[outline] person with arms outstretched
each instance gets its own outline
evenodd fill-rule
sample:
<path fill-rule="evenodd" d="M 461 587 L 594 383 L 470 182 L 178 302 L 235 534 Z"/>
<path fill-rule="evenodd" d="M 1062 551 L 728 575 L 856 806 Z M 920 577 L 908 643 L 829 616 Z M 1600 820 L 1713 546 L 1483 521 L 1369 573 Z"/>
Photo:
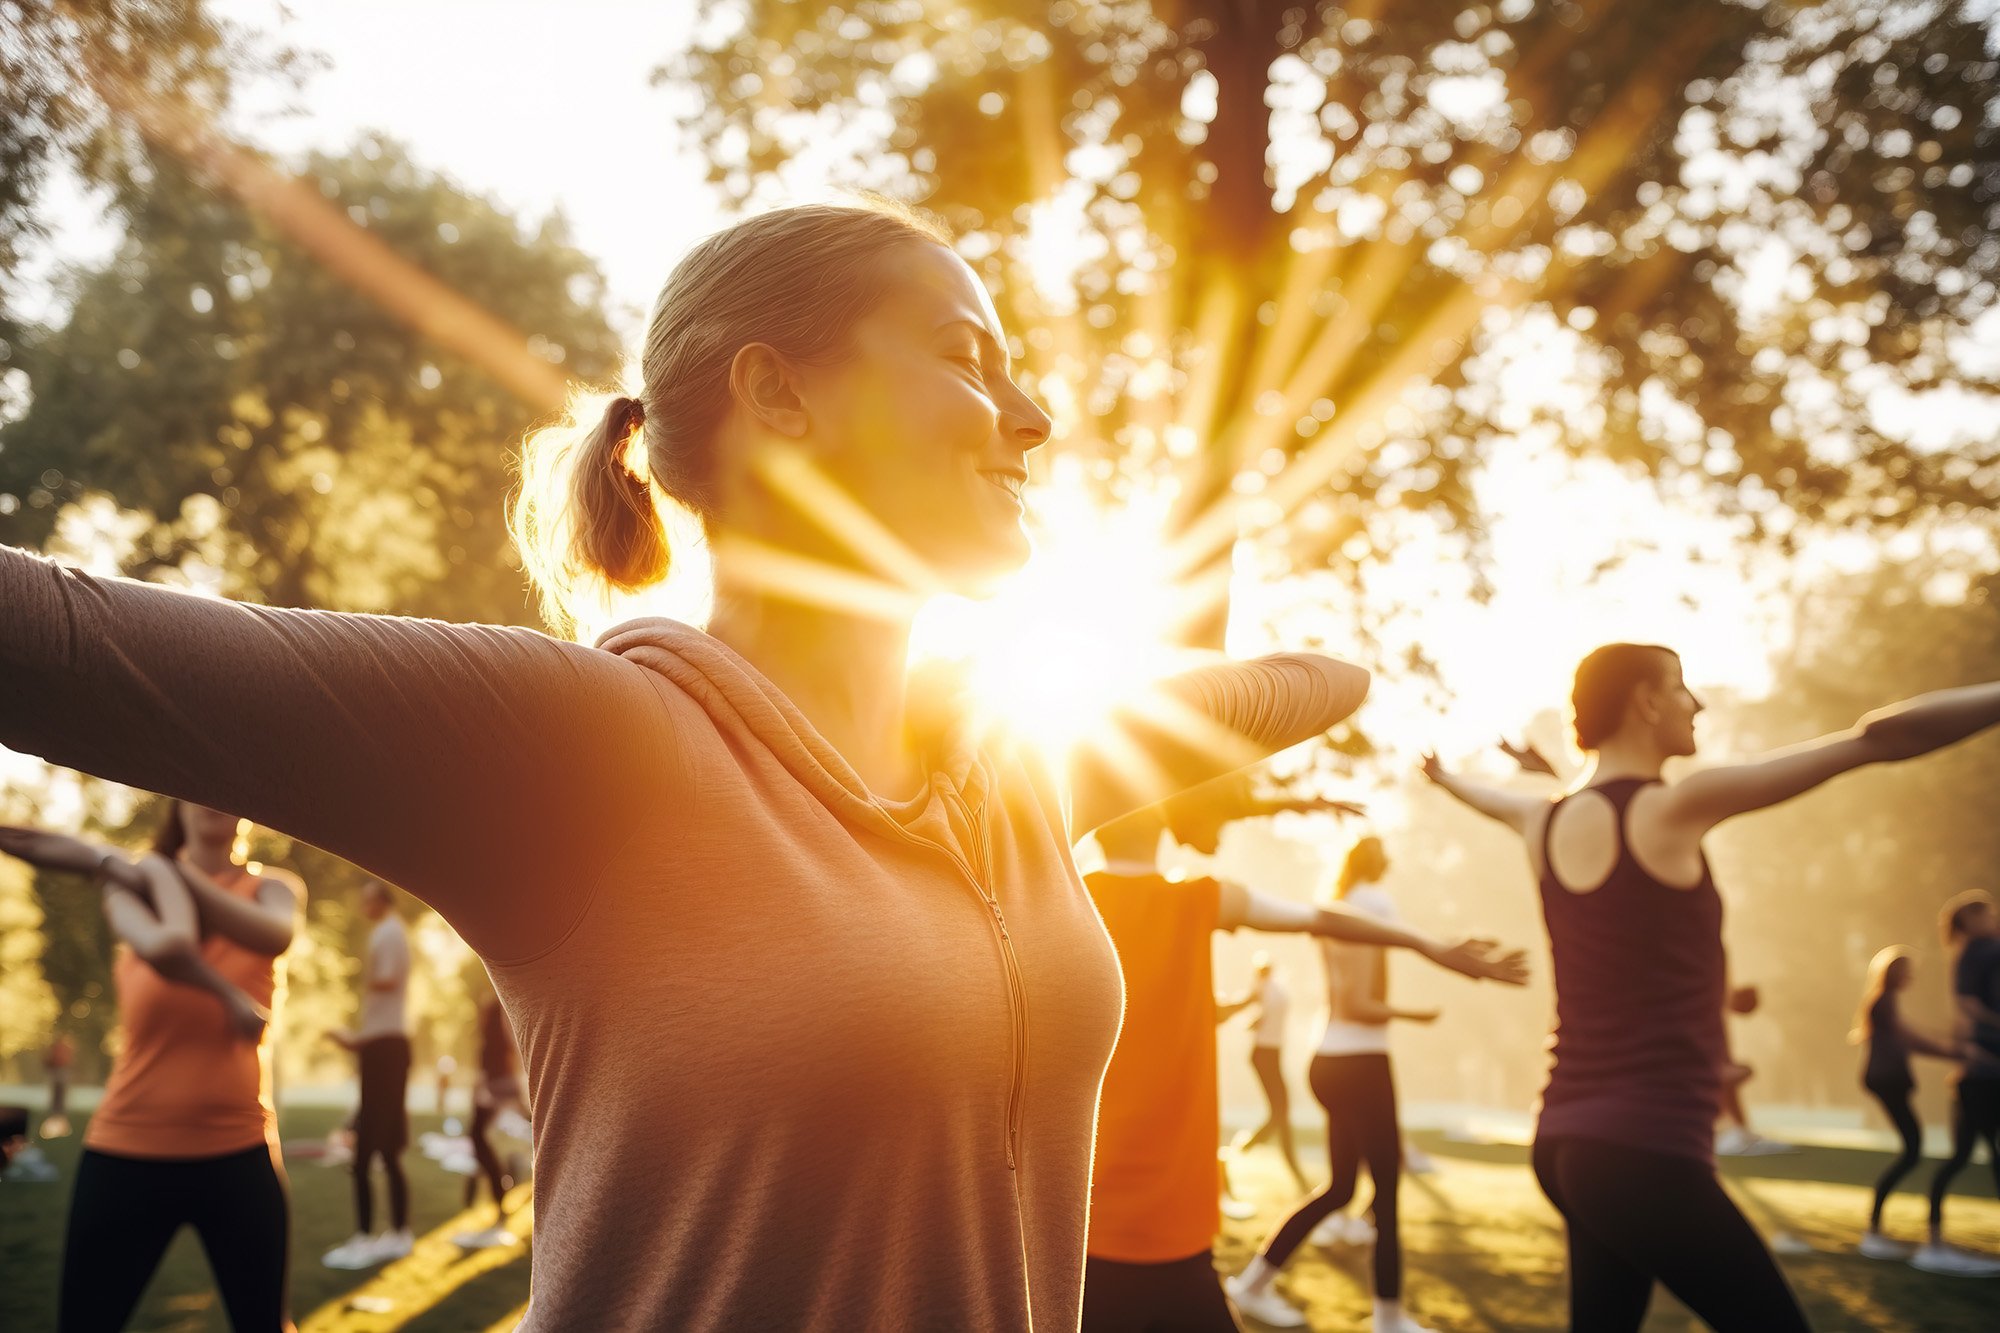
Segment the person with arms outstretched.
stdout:
<path fill-rule="evenodd" d="M 716 605 L 705 630 L 656 616 L 624 622 L 587 647 L 528 630 L 245 605 L 82 572 L 0 547 L 0 745 L 228 809 L 318 845 L 428 903 L 479 953 L 517 1026 L 537 1132 L 532 1293 L 523 1329 L 1066 1329 L 1079 1319 L 1096 1096 L 1120 1020 L 1117 962 L 1072 860 L 1071 845 L 1100 824 L 1325 732 L 1366 697 L 1366 670 L 1316 653 L 1217 662 L 1127 692 L 1104 721 L 1119 743 L 1056 762 L 962 706 L 919 717 L 906 671 L 916 611 L 935 592 L 987 596 L 1028 560 L 1023 491 L 1051 419 L 1016 383 L 1010 340 L 981 281 L 934 218 L 877 203 L 800 205 L 750 216 L 698 242 L 675 267 L 650 316 L 630 393 L 591 399 L 529 441 L 514 518 L 520 552 L 564 625 L 620 594 L 658 587 L 676 558 L 662 506 L 671 502 L 707 531 Z"/>
<path fill-rule="evenodd" d="M 1125 1020 L 1105 1080 L 1093 1180 L 1083 1319 L 1083 1333 L 1228 1333 L 1236 1326 L 1214 1267 L 1212 1245 L 1220 1224 L 1215 1157 L 1219 1120 L 1211 943 L 1213 932 L 1243 928 L 1354 941 L 1375 948 L 1407 948 L 1464 975 L 1519 985 L 1526 977 L 1521 957 L 1479 940 L 1450 945 L 1352 912 L 1319 909 L 1208 876 L 1171 880 L 1158 869 L 1156 854 L 1167 817 L 1156 807 L 1101 826 L 1096 835 L 1107 864 L 1085 880 L 1118 953 L 1126 990 Z"/>
<path fill-rule="evenodd" d="M 1567 1224 L 1572 1328 L 1610 1333 L 1639 1329 L 1657 1280 L 1715 1330 L 1774 1333 L 1807 1328 L 1806 1318 L 1766 1246 L 1715 1177 L 1712 1140 L 1728 1053 L 1723 1027 L 1727 985 L 1721 905 L 1702 845 L 1707 833 L 1724 821 L 1781 803 L 1855 768 L 1925 755 L 2000 723 L 2000 682 L 1941 691 L 1868 714 L 1852 728 L 1745 762 L 1718 764 L 1669 783 L 1662 774 L 1667 761 L 1697 753 L 1695 721 L 1703 706 L 1684 681 L 1679 655 L 1662 646 L 1622 643 L 1597 648 L 1578 665 L 1572 695 L 1574 738 L 1589 762 L 1554 800 L 1453 775 L 1432 755 L 1424 760 L 1425 775 L 1466 804 L 1516 830 L 1529 852 L 1551 941 L 1557 1010 L 1552 1069 L 1542 1098 L 1533 1159 L 1537 1180 Z"/>

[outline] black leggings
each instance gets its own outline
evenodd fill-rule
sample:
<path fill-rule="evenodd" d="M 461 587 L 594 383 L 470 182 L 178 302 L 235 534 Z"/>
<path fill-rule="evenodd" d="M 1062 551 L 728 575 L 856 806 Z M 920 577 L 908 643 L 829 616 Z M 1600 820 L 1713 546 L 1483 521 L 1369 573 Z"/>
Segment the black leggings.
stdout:
<path fill-rule="evenodd" d="M 1876 1182 L 1869 1229 L 1879 1231 L 1885 1202 L 1897 1185 L 1921 1159 L 1921 1125 L 1911 1106 L 1912 1085 L 1906 1081 L 1864 1081 L 1863 1087 L 1882 1106 L 1901 1138 L 1902 1150 L 1885 1168 Z"/>
<path fill-rule="evenodd" d="M 479 1181 L 482 1177 L 487 1181 L 496 1207 L 504 1219 L 506 1209 L 505 1196 L 508 1182 L 506 1172 L 487 1136 L 496 1108 L 489 1105 L 480 1105 L 476 1101 L 468 1134 L 480 1172 L 466 1180 L 465 1203 L 468 1207 L 473 1203 Z"/>
<path fill-rule="evenodd" d="M 1087 1259 L 1080 1333 L 1240 1333 L 1241 1327 L 1228 1303 L 1214 1267 L 1212 1250 L 1180 1260 L 1160 1263 L 1129 1263 L 1091 1257 Z"/>
<path fill-rule="evenodd" d="M 67 1227 L 59 1290 L 58 1333 L 114 1333 L 125 1326 L 174 1235 L 186 1224 L 195 1228 L 211 1267 L 232 1329 L 239 1333 L 270 1333 L 291 1328 L 287 1310 L 288 1214 L 287 1183 L 268 1146 L 212 1158 L 154 1160 L 119 1157 L 85 1149 L 78 1164 Z"/>
<path fill-rule="evenodd" d="M 1572 1329 L 1577 1333 L 1636 1333 L 1641 1327 L 1656 1279 L 1717 1333 L 1808 1333 L 1810 1325 L 1760 1236 L 1726 1193 L 1710 1165 L 1699 1160 L 1580 1138 L 1543 1139 L 1534 1145 L 1533 1166 L 1539 1185 L 1567 1224 Z"/>
<path fill-rule="evenodd" d="M 1951 1156 L 1939 1165 L 1930 1188 L 1930 1222 L 1933 1229 L 1941 1227 L 1944 1196 L 1952 1179 L 1968 1164 L 1977 1144 L 1984 1142 L 1988 1149 L 1989 1164 L 1994 1174 L 1996 1194 L 2000 1194 L 2000 1078 L 1961 1079 L 1957 1087 L 1953 1117 L 1953 1146 Z"/>
<path fill-rule="evenodd" d="M 1389 1057 L 1382 1053 L 1314 1057 L 1309 1072 L 1310 1088 L 1327 1113 L 1332 1178 L 1326 1188 L 1305 1202 L 1283 1224 L 1265 1247 L 1264 1256 L 1273 1266 L 1282 1266 L 1322 1219 L 1346 1206 L 1354 1196 L 1360 1164 L 1365 1161 L 1375 1185 L 1373 1212 L 1377 1233 L 1373 1257 L 1374 1295 L 1381 1300 L 1400 1299 L 1402 1270 L 1397 1210 L 1402 1158 L 1395 1091 Z"/>

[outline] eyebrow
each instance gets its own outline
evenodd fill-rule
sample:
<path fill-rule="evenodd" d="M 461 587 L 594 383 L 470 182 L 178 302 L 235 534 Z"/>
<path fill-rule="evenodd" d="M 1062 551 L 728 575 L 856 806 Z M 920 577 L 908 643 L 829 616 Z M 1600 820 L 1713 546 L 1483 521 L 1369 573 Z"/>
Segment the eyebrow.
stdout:
<path fill-rule="evenodd" d="M 973 332 L 983 348 L 990 348 L 997 351 L 1005 371 L 1011 376 L 1011 355 L 1004 344 L 995 339 L 991 331 L 978 321 L 963 317 L 955 317 L 946 320 L 939 325 L 936 331 L 941 332 L 947 329 L 962 326 Z"/>

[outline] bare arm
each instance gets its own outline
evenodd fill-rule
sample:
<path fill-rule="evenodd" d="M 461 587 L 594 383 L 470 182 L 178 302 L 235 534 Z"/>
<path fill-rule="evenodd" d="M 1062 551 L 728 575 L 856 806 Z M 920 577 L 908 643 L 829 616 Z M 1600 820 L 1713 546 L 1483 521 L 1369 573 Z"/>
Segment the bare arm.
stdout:
<path fill-rule="evenodd" d="M 1339 1016 L 1353 1022 L 1372 1024 L 1384 1024 L 1396 1020 L 1431 1022 L 1437 1017 L 1436 1011 L 1399 1010 L 1378 997 L 1381 970 L 1386 966 L 1386 957 L 1380 948 L 1341 943 L 1337 946 L 1340 1005 Z"/>
<path fill-rule="evenodd" d="M 1447 771 L 1433 753 L 1424 757 L 1421 770 L 1426 778 L 1478 812 L 1508 825 L 1524 837 L 1528 836 L 1533 822 L 1549 804 L 1545 797 L 1515 792 L 1460 777 Z"/>
<path fill-rule="evenodd" d="M 1233 1000 L 1218 1000 L 1216 1007 L 1216 1022 L 1219 1024 L 1257 1003 L 1256 996 L 1254 991 Z"/>
<path fill-rule="evenodd" d="M 120 579 L 97 579 L 9 548 L 0 548 L 0 744 L 108 778 L 228 810 L 307 840 L 405 887 L 440 910 L 483 955 L 502 960 L 533 952 L 570 923 L 584 896 L 562 890 L 596 869 L 563 864 L 581 848 L 608 858 L 640 810 L 666 808 L 684 780 L 662 677 L 620 657 L 516 629 L 245 606 Z"/>
<path fill-rule="evenodd" d="M 1081 746 L 1070 775 L 1072 834 L 1075 838 L 1115 818 L 1254 763 L 1323 732 L 1353 712 L 1366 696 L 1370 676 L 1360 667 L 1316 654 L 1289 653 L 1198 670 L 1162 681 L 1130 698 L 1107 723 L 1098 744 Z"/>
<path fill-rule="evenodd" d="M 1956 1041 L 1934 1038 L 1903 1021 L 1899 1016 L 1897 1020 L 1898 1034 L 1904 1046 L 1913 1052 L 1947 1060 L 1959 1060 L 1965 1058 L 1965 1052 L 1962 1045 Z"/>
<path fill-rule="evenodd" d="M 1804 793 L 1838 775 L 1869 764 L 1910 759 L 1941 749 L 2000 723 L 2000 681 L 1937 691 L 1867 714 L 1852 728 L 1771 753 L 1756 760 L 1702 770 L 1670 786 L 1661 800 L 1661 818 L 1683 832 L 1698 835 L 1729 818 L 1777 804 Z"/>
<path fill-rule="evenodd" d="M 267 871 L 254 899 L 247 899 L 226 890 L 184 857 L 175 863 L 194 903 L 203 932 L 222 936 L 258 953 L 276 957 L 288 949 L 294 937 L 302 899 L 302 890 Z"/>
<path fill-rule="evenodd" d="M 244 1037 L 255 1038 L 271 1016 L 201 958 L 195 909 L 188 890 L 171 862 L 151 854 L 136 864 L 146 882 L 149 900 L 115 882 L 106 882 L 103 901 L 106 918 L 116 936 L 157 972 L 168 980 L 213 993 L 220 1001 L 233 1027 Z"/>
<path fill-rule="evenodd" d="M 1413 930 L 1358 912 L 1340 909 L 1319 909 L 1247 889 L 1243 926 L 1273 933 L 1304 933 L 1349 944 L 1408 949 L 1441 966 L 1477 980 L 1495 980 L 1514 985 L 1524 984 L 1528 974 L 1522 950 L 1502 953 L 1491 941 L 1471 940 L 1449 944 Z"/>

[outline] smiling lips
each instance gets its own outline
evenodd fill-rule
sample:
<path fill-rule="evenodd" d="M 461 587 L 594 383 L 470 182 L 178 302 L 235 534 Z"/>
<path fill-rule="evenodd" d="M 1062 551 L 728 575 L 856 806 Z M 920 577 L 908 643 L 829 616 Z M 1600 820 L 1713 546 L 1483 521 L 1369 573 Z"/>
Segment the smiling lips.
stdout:
<path fill-rule="evenodd" d="M 1027 478 L 1026 473 L 986 471 L 982 471 L 980 475 L 994 485 L 1006 492 L 1017 505 L 1023 504 L 1023 492 Z"/>

